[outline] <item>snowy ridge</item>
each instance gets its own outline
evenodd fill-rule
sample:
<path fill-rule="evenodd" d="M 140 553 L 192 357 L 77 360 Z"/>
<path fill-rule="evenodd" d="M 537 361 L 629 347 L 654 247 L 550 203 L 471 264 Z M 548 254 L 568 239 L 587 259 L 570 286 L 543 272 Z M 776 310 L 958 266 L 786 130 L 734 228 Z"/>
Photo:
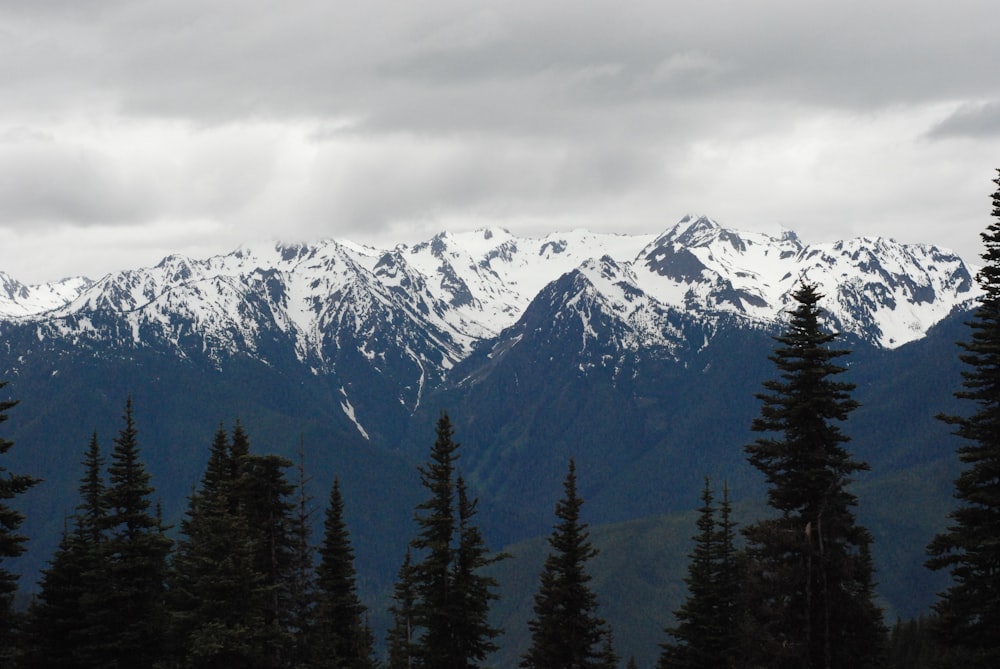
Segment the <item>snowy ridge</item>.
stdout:
<path fill-rule="evenodd" d="M 659 301 L 638 287 L 638 279 L 631 263 L 619 264 L 606 255 L 598 261 L 586 261 L 578 270 L 586 280 L 587 289 L 583 289 L 568 302 L 568 306 L 581 303 L 581 299 L 586 292 L 596 305 L 623 325 L 614 345 L 621 350 L 631 351 L 653 347 L 672 349 L 685 335 L 670 316 L 674 310 L 671 304 Z M 599 343 L 601 339 L 589 324 L 593 314 L 588 314 L 584 319 L 586 336 Z M 585 350 L 587 343 L 585 339 L 582 346 Z"/>
<path fill-rule="evenodd" d="M 820 306 L 829 314 L 832 326 L 885 348 L 893 348 L 920 338 L 955 308 L 968 305 L 979 293 L 966 264 L 954 254 L 928 245 L 905 245 L 883 238 L 863 238 L 805 247 L 790 231 L 777 238 L 759 233 L 735 233 L 706 218 L 687 217 L 644 249 L 637 260 L 637 287 L 666 304 L 707 315 L 724 313 L 745 318 L 749 323 L 766 324 L 782 319 L 795 289 L 801 282 L 816 283 L 824 297 Z"/>
<path fill-rule="evenodd" d="M 0 318 L 5 319 L 24 317 L 49 311 L 69 303 L 93 283 L 85 277 L 75 277 L 48 284 L 28 286 L 17 281 L 3 272 L 0 272 Z"/>
<path fill-rule="evenodd" d="M 579 230 L 534 238 L 517 237 L 502 228 L 440 234 L 418 245 L 379 249 L 333 239 L 311 244 L 246 246 L 231 253 L 202 260 L 170 255 L 153 268 L 124 270 L 97 281 L 72 279 L 46 286 L 25 286 L 0 273 L 0 326 L 30 328 L 36 341 L 127 348 L 159 347 L 184 358 L 203 359 L 221 367 L 231 357 L 246 356 L 275 365 L 294 360 L 320 375 L 367 368 L 382 376 L 398 376 L 398 400 L 409 409 L 419 405 L 425 389 L 438 383 L 455 364 L 469 356 L 479 343 L 493 339 L 515 324 L 544 289 L 560 278 L 576 272 L 575 292 L 560 305 L 581 320 L 584 351 L 590 337 L 630 351 L 653 347 L 670 349 L 682 343 L 681 321 L 706 323 L 709 331 L 722 318 L 764 328 L 785 318 L 791 294 L 802 281 L 818 283 L 833 327 L 889 349 L 921 337 L 952 310 L 969 306 L 979 292 L 966 265 L 956 255 L 929 245 L 903 245 L 887 239 L 864 238 L 807 247 L 790 231 L 777 236 L 726 229 L 707 217 L 687 216 L 659 236 L 600 234 Z M 361 430 L 361 405 L 345 397 L 351 383 L 344 383 L 344 410 Z"/>

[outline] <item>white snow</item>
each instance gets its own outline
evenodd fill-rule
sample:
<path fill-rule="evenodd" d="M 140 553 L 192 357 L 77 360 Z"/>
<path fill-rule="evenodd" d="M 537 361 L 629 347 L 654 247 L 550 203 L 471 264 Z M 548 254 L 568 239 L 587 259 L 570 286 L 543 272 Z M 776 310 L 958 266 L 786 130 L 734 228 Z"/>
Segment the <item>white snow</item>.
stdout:
<path fill-rule="evenodd" d="M 183 355 L 183 342 L 195 336 L 210 357 L 237 350 L 254 353 L 265 329 L 272 328 L 292 340 L 298 358 L 317 370 L 328 371 L 344 328 L 351 330 L 362 354 L 374 365 L 386 357 L 371 344 L 373 333 L 388 328 L 398 336 L 398 350 L 414 360 L 422 373 L 415 399 L 419 403 L 424 385 L 469 354 L 475 344 L 514 325 L 541 290 L 567 272 L 578 270 L 594 288 L 579 305 L 586 340 L 597 335 L 591 324 L 599 308 L 623 324 L 620 345 L 633 349 L 649 346 L 673 346 L 681 335 L 675 321 L 679 312 L 708 321 L 725 314 L 757 327 L 786 317 L 791 294 L 802 281 L 818 283 L 833 326 L 890 349 L 919 338 L 957 307 L 966 306 L 980 294 L 966 266 L 955 255 L 928 245 L 903 245 L 888 239 L 862 238 L 805 247 L 792 233 L 734 232 L 705 217 L 688 216 L 659 235 L 615 235 L 576 230 L 534 238 L 518 237 L 501 228 L 441 234 L 419 245 L 380 249 L 335 239 L 307 245 L 256 245 L 202 260 L 172 255 L 153 267 L 123 271 L 94 282 L 80 278 L 42 286 L 25 286 L 0 272 L 0 319 L 37 324 L 37 337 L 89 338 L 102 336 L 94 314 L 118 314 L 136 346 L 141 333 L 154 332 Z M 437 353 L 431 357 L 413 343 L 416 337 Z M 355 420 L 345 394 L 344 411 Z"/>
<path fill-rule="evenodd" d="M 342 387 L 339 390 L 343 398 L 341 405 L 343 411 L 354 424 L 362 436 L 366 440 L 371 440 L 367 432 L 357 419 L 354 408 L 348 399 L 346 390 Z"/>

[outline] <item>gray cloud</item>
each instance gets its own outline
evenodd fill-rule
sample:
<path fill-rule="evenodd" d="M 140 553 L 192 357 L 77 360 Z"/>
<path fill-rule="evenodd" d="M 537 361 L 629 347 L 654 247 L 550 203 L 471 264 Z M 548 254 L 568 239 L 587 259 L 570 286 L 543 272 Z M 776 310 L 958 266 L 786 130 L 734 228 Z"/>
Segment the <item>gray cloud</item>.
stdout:
<path fill-rule="evenodd" d="M 616 112 L 640 99 L 676 106 L 677 97 L 726 101 L 734 96 L 857 107 L 965 96 L 997 85 L 981 63 L 998 60 L 1000 50 L 985 18 L 997 12 L 987 0 L 918 7 L 898 1 L 800 4 L 774 1 L 718 7 L 715 3 L 508 3 L 487 5 L 442 1 L 414 4 L 387 2 L 355 4 L 302 1 L 291 8 L 271 2 L 216 3 L 176 2 L 106 3 L 103 11 L 8 15 L 2 80 L 9 90 L 22 92 L 22 102 L 84 92 L 132 113 L 210 121 L 242 116 L 264 117 L 343 115 L 390 120 L 395 130 L 417 127 L 434 119 L 390 113 L 411 103 L 472 127 L 531 122 L 514 101 L 556 115 L 601 107 Z M 492 100 L 495 113 L 483 116 L 478 99 Z M 467 117 L 461 113 L 466 95 L 470 101 Z M 512 100 L 507 95 L 512 88 L 521 93 Z"/>
<path fill-rule="evenodd" d="M 118 137 L 100 133 L 84 142 L 74 140 L 73 132 L 85 133 L 85 129 L 61 128 L 56 135 L 29 126 L 17 126 L 0 133 L 0 224 L 6 227 L 134 225 L 138 222 L 234 215 L 254 201 L 270 177 L 275 155 L 266 138 L 234 128 L 195 138 L 166 129 L 149 138 L 142 130 L 132 130 L 132 136 Z"/>
<path fill-rule="evenodd" d="M 859 231 L 955 245 L 971 256 L 989 211 L 983 204 L 1000 144 L 1000 106 L 1000 84 L 985 63 L 1000 62 L 1000 43 L 992 33 L 1000 8 L 993 0 L 956 0 L 946 3 L 763 0 L 751 3 L 630 1 L 468 3 L 458 0 L 335 2 L 149 0 L 0 3 L 0 228 L 18 231 L 24 249 L 34 243 L 28 229 L 108 231 L 155 226 L 164 254 L 202 224 L 212 230 L 203 243 L 236 246 L 251 237 L 336 235 L 384 237 L 412 228 L 496 222 L 543 234 L 555 226 L 587 225 L 631 232 L 665 226 L 690 209 L 714 215 L 735 226 L 781 222 L 816 241 Z M 13 262 L 0 246 L 0 270 Z M 976 136 L 980 143 L 943 141 Z"/>
<path fill-rule="evenodd" d="M 932 138 L 965 137 L 993 137 L 1000 136 L 1000 103 L 993 102 L 967 103 L 962 105 L 949 116 L 935 126 L 928 132 L 928 136 Z"/>
<path fill-rule="evenodd" d="M 0 143 L 0 220 L 17 222 L 22 225 L 57 224 L 72 221 L 82 225 L 116 223 L 133 220 L 150 214 L 142 185 L 130 183 L 128 175 L 118 169 L 100 152 L 84 147 L 60 146 L 40 131 L 19 128 L 8 132 Z"/>

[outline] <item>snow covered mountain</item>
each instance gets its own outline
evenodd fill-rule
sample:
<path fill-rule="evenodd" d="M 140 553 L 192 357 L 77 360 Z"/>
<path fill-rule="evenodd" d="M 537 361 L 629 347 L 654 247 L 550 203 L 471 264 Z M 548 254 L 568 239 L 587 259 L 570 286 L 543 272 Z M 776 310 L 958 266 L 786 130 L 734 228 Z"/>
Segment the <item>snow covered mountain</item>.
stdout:
<path fill-rule="evenodd" d="M 803 245 L 792 231 L 777 237 L 756 233 L 735 233 L 706 218 L 687 217 L 643 250 L 636 262 L 638 286 L 660 302 L 691 312 L 707 314 L 733 314 L 753 323 L 768 324 L 780 319 L 800 281 L 818 285 L 825 297 L 821 305 L 831 317 L 833 328 L 856 335 L 883 348 L 894 348 L 924 336 L 929 328 L 979 294 L 966 263 L 954 254 L 929 245 L 905 245 L 883 238 L 861 238 L 829 244 Z"/>
<path fill-rule="evenodd" d="M 778 319 L 799 281 L 818 283 L 827 297 L 823 305 L 840 328 L 890 349 L 918 338 L 939 320 L 977 294 L 968 268 L 957 255 L 930 245 L 905 245 L 881 238 L 861 238 L 829 244 L 804 246 L 792 231 L 778 237 L 725 229 L 710 218 L 687 216 L 660 236 L 596 234 L 583 231 L 555 233 L 540 239 L 519 238 L 502 229 L 440 234 L 425 243 L 382 250 L 342 241 L 324 241 L 317 244 L 240 249 L 228 255 L 199 260 L 170 255 L 154 268 L 126 270 L 94 282 L 81 277 L 29 288 L 0 272 L 0 318 L 46 327 L 90 313 L 120 313 L 132 328 L 132 344 L 143 345 L 141 334 L 156 330 L 176 346 L 185 327 L 203 336 L 216 357 L 239 348 L 253 352 L 255 336 L 272 327 L 292 336 L 300 360 L 322 360 L 323 338 L 332 326 L 364 329 L 362 316 L 352 324 L 345 323 L 345 303 L 352 299 L 367 302 L 353 307 L 357 311 L 392 307 L 444 337 L 438 345 L 447 360 L 461 359 L 478 340 L 488 339 L 514 323 L 539 291 L 562 274 L 577 269 L 597 279 L 602 259 L 608 258 L 624 274 L 602 287 L 625 313 L 635 310 L 634 298 L 615 293 L 638 290 L 657 305 L 706 315 L 733 314 L 762 325 Z M 75 324 L 51 330 L 78 336 L 99 335 L 93 322 L 80 317 Z"/>
<path fill-rule="evenodd" d="M 281 369 L 296 364 L 337 384 L 344 411 L 366 435 L 361 417 L 389 398 L 407 412 L 415 411 L 427 390 L 442 384 L 451 369 L 481 346 L 495 346 L 554 282 L 571 276 L 572 291 L 550 310 L 552 322 L 541 329 L 579 319 L 581 329 L 574 352 L 582 369 L 619 364 L 620 352 L 654 350 L 667 357 L 708 346 L 721 326 L 771 328 L 783 318 L 792 293 L 801 280 L 820 284 L 833 327 L 887 350 L 918 339 L 956 308 L 964 308 L 977 293 L 969 270 L 959 257 L 937 248 L 869 237 L 807 247 L 790 231 L 779 236 L 733 231 L 706 217 L 687 216 L 661 235 L 614 235 L 576 231 L 523 239 L 501 229 L 442 234 L 414 246 L 378 249 L 343 241 L 247 248 L 203 260 L 170 255 L 155 267 L 125 270 L 94 281 L 76 278 L 50 285 L 28 287 L 0 274 L 0 334 L 24 356 L 41 350 L 154 351 L 221 369 L 231 360 L 253 359 Z M 379 379 L 379 391 L 371 390 L 373 372 Z"/>
<path fill-rule="evenodd" d="M 579 353 L 586 358 L 587 340 L 602 340 L 603 357 L 610 342 L 626 352 L 655 348 L 665 352 L 706 346 L 721 323 L 766 329 L 781 320 L 796 286 L 803 280 L 821 285 L 832 326 L 888 350 L 919 338 L 956 308 L 965 308 L 977 293 L 968 268 L 958 256 L 934 247 L 868 237 L 807 247 L 791 232 L 777 236 L 728 230 L 707 217 L 687 216 L 661 235 L 615 235 L 574 231 L 533 239 L 515 237 L 503 229 L 441 234 L 421 244 L 380 250 L 343 241 L 242 249 L 203 261 L 170 255 L 155 267 L 120 271 L 95 282 L 77 278 L 46 286 L 26 287 L 0 274 L 0 332 L 29 349 L 71 347 L 121 350 L 151 349 L 221 368 L 230 359 L 248 357 L 272 365 L 301 364 L 317 375 L 335 375 L 340 379 L 345 411 L 355 417 L 349 389 L 372 371 L 385 379 L 398 403 L 413 411 L 427 388 L 440 384 L 451 368 L 519 322 L 531 303 L 561 277 L 572 276 L 575 293 L 564 297 L 560 310 L 582 320 Z"/>
<path fill-rule="evenodd" d="M 21 283 L 0 270 L 0 319 L 16 318 L 42 314 L 69 303 L 93 284 L 89 279 L 78 277 L 63 280 L 55 283 L 29 286 Z"/>

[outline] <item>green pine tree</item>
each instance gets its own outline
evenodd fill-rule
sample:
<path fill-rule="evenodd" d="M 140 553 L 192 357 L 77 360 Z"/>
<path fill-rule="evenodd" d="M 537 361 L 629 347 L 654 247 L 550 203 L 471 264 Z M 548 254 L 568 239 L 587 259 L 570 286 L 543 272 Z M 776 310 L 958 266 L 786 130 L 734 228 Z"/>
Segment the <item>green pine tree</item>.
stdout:
<path fill-rule="evenodd" d="M 70 668 L 93 666 L 87 661 L 88 650 L 94 639 L 94 633 L 104 632 L 89 628 L 93 617 L 87 606 L 99 601 L 104 591 L 104 580 L 99 576 L 103 570 L 99 558 L 107 511 L 104 502 L 104 486 L 101 473 L 103 465 L 96 432 L 89 443 L 83 464 L 85 475 L 80 481 L 80 501 L 70 527 L 65 527 L 60 543 L 47 568 L 43 570 L 39 594 L 29 614 L 30 642 L 28 656 L 23 664 L 28 667 L 63 667 Z"/>
<path fill-rule="evenodd" d="M 658 669 L 678 668 L 719 669 L 735 666 L 739 652 L 738 617 L 737 613 L 740 585 L 736 569 L 733 542 L 734 526 L 730 518 L 730 508 L 727 489 L 722 504 L 718 509 L 713 504 L 714 499 L 709 480 L 706 476 L 697 525 L 698 529 L 685 580 L 689 596 L 675 614 L 677 625 L 666 630 L 675 642 L 663 644 Z"/>
<path fill-rule="evenodd" d="M 750 463 L 767 476 L 769 505 L 779 513 L 778 517 L 764 520 L 745 528 L 754 589 L 751 596 L 758 660 L 770 667 L 880 667 L 885 635 L 881 612 L 873 602 L 871 561 L 868 548 L 873 538 L 856 520 L 853 511 L 858 499 L 846 489 L 854 473 L 868 469 L 867 464 L 854 460 L 843 446 L 849 439 L 838 426 L 858 404 L 851 397 L 852 385 L 832 378 L 846 370 L 833 361 L 849 352 L 829 347 L 837 335 L 823 331 L 820 322 L 819 295 L 815 286 L 804 284 L 793 295 L 796 305 L 785 333 L 775 338 L 778 344 L 770 358 L 779 370 L 781 378 L 765 382 L 760 416 L 751 427 L 763 435 L 746 448 Z"/>
<path fill-rule="evenodd" d="M 1000 192 L 999 188 L 993 195 L 993 222 L 981 236 L 985 247 L 982 257 L 984 264 L 976 277 L 984 293 L 970 323 L 970 341 L 959 343 L 964 352 L 959 358 L 970 368 L 963 372 L 963 389 L 955 394 L 976 409 L 970 416 L 942 416 L 944 420 L 956 427 L 955 434 L 964 440 L 957 452 L 964 469 L 954 483 L 957 506 L 950 514 L 951 524 L 929 544 L 927 565 L 933 570 L 949 570 L 953 582 L 940 596 L 934 606 L 937 616 L 935 628 L 939 639 L 956 657 L 956 666 L 1000 666 L 1000 518 L 1000 378 L 996 375 L 1000 362 Z M 1000 186 L 1000 175 L 993 182 Z"/>
<path fill-rule="evenodd" d="M 250 633 L 257 625 L 258 618 L 252 604 L 259 577 L 253 568 L 249 530 L 236 502 L 236 458 L 225 430 L 221 425 L 214 435 L 205 472 L 199 488 L 189 497 L 189 507 L 180 526 L 180 535 L 169 572 L 169 599 L 172 661 L 180 666 L 195 667 L 251 667 L 254 661 L 254 650 L 249 642 Z"/>
<path fill-rule="evenodd" d="M 418 505 L 415 517 L 419 531 L 411 543 L 411 549 L 420 559 L 409 568 L 409 580 L 414 596 L 411 618 L 414 629 L 418 630 L 417 640 L 409 649 L 418 666 L 427 669 L 465 669 L 476 666 L 494 647 L 492 640 L 500 632 L 487 623 L 489 602 L 495 599 L 492 580 L 479 574 L 480 570 L 498 559 L 489 556 L 478 530 L 471 523 L 475 510 L 475 501 L 469 499 L 464 485 L 457 477 L 455 470 L 459 445 L 453 440 L 453 429 L 447 414 L 442 413 L 436 426 L 436 438 L 428 463 L 419 469 L 422 483 L 429 493 L 429 498 Z"/>
<path fill-rule="evenodd" d="M 72 640 L 76 637 L 81 627 L 82 615 L 80 600 L 82 589 L 82 568 L 77 559 L 81 546 L 79 534 L 73 534 L 67 525 L 63 531 L 61 539 L 39 582 L 40 592 L 29 610 L 27 627 L 28 631 L 25 655 L 21 659 L 19 666 L 29 669 L 68 669 L 85 666 L 78 662 Z"/>
<path fill-rule="evenodd" d="M 84 474 L 79 483 L 80 502 L 76 510 L 76 541 L 69 546 L 80 566 L 81 580 L 79 599 L 80 616 L 79 629 L 67 637 L 64 643 L 72 648 L 74 657 L 82 666 L 94 666 L 100 662 L 103 656 L 103 644 L 109 632 L 104 595 L 110 589 L 110 577 L 105 558 L 109 511 L 103 469 L 105 464 L 96 432 L 91 437 L 83 462 Z"/>
<path fill-rule="evenodd" d="M 534 598 L 533 617 L 528 623 L 531 634 L 531 644 L 519 665 L 526 669 L 596 669 L 603 666 L 602 643 L 605 632 L 605 621 L 597 616 L 598 599 L 589 585 L 591 577 L 586 568 L 586 563 L 598 554 L 590 542 L 586 524 L 580 520 L 580 510 L 584 501 L 577 495 L 575 462 L 571 459 L 564 485 L 564 497 L 557 503 L 555 513 L 558 521 L 548 541 L 551 549 L 541 573 L 539 589 Z"/>
<path fill-rule="evenodd" d="M 293 663 L 297 666 L 306 666 L 316 656 L 312 644 L 316 619 L 317 591 L 314 548 L 311 542 L 313 507 L 312 499 L 307 490 L 309 478 L 306 474 L 304 444 L 301 439 L 296 468 L 295 497 L 295 509 L 293 513 L 291 533 L 293 542 L 293 548 L 289 581 L 289 592 L 290 610 L 289 625 L 295 641 Z"/>
<path fill-rule="evenodd" d="M 603 631 L 603 639 L 601 647 L 600 659 L 598 665 L 602 669 L 617 669 L 621 659 L 616 650 L 613 631 L 609 625 L 606 625 Z"/>
<path fill-rule="evenodd" d="M 454 641 L 452 630 L 455 612 L 452 599 L 452 583 L 451 572 L 453 557 L 452 542 L 455 532 L 454 470 L 458 446 L 453 439 L 453 430 L 447 416 L 443 414 L 437 423 L 437 437 L 427 464 L 420 468 L 421 482 L 430 494 L 429 498 L 417 506 L 418 535 L 411 543 L 414 554 L 422 557 L 412 567 L 416 604 L 414 608 L 414 620 L 421 633 L 415 651 L 420 659 L 420 666 L 428 668 L 454 669 Z"/>
<path fill-rule="evenodd" d="M 104 478 L 102 472 L 105 463 L 102 455 L 96 431 L 91 438 L 83 462 L 84 474 L 79 483 L 80 502 L 76 510 L 76 520 L 80 530 L 85 536 L 86 541 L 91 545 L 100 544 L 104 537 L 104 529 L 107 525 L 107 516 L 108 512 Z"/>
<path fill-rule="evenodd" d="M 26 549 L 27 537 L 17 532 L 25 519 L 24 514 L 8 505 L 8 501 L 16 498 L 26 492 L 41 480 L 29 475 L 11 473 L 0 463 L 0 664 L 8 664 L 13 662 L 20 616 L 15 612 L 13 605 L 14 595 L 17 589 L 18 576 L 3 566 L 4 560 L 21 555 Z M 0 400 L 0 424 L 8 419 L 7 412 L 19 403 L 13 400 Z M 0 437 L 0 456 L 8 452 L 13 445 L 12 441 Z M 0 390 L 6 386 L 8 382 L 0 382 Z"/>
<path fill-rule="evenodd" d="M 458 616 L 454 622 L 457 654 L 466 659 L 465 667 L 475 667 L 498 649 L 495 639 L 501 634 L 500 628 L 492 626 L 489 621 L 490 604 L 500 598 L 495 592 L 499 584 L 493 577 L 483 574 L 483 570 L 505 558 L 506 554 L 491 555 L 479 529 L 473 522 L 477 509 L 477 500 L 470 498 L 464 480 L 459 475 L 456 484 L 458 522 L 458 543 L 452 571 L 453 587 L 452 594 Z"/>
<path fill-rule="evenodd" d="M 290 461 L 277 455 L 250 455 L 240 457 L 239 478 L 236 483 L 238 493 L 240 518 L 248 532 L 252 568 L 255 575 L 254 590 L 249 610 L 254 616 L 254 626 L 246 636 L 259 667 L 283 667 L 295 654 L 294 608 L 290 598 L 295 567 L 296 545 L 293 496 L 296 488 L 286 478 L 284 470 L 293 465 Z"/>
<path fill-rule="evenodd" d="M 155 509 L 151 511 L 153 489 L 149 475 L 141 461 L 131 399 L 128 399 L 123 419 L 125 424 L 115 439 L 108 470 L 108 482 L 104 497 L 107 508 L 105 539 L 100 545 L 107 588 L 93 604 L 97 605 L 99 621 L 106 627 L 107 635 L 100 641 L 102 661 L 115 666 L 151 666 L 162 657 L 166 632 L 165 584 L 168 554 L 171 544 Z"/>
<path fill-rule="evenodd" d="M 715 586 L 719 594 L 720 608 L 718 612 L 719 646 L 724 650 L 719 653 L 720 667 L 734 668 L 743 666 L 747 636 L 745 632 L 747 603 L 745 582 L 746 578 L 745 555 L 735 547 L 736 525 L 732 518 L 732 506 L 729 494 L 728 483 L 724 483 L 722 500 L 719 507 L 717 572 L 715 578 Z"/>
<path fill-rule="evenodd" d="M 316 571 L 317 595 L 317 610 L 313 642 L 314 666 L 341 669 L 374 669 L 375 664 L 373 655 L 374 637 L 366 621 L 366 611 L 357 594 L 355 556 L 344 517 L 344 503 L 338 480 L 334 480 L 324 522 L 324 535 L 319 551 L 320 561 Z"/>

